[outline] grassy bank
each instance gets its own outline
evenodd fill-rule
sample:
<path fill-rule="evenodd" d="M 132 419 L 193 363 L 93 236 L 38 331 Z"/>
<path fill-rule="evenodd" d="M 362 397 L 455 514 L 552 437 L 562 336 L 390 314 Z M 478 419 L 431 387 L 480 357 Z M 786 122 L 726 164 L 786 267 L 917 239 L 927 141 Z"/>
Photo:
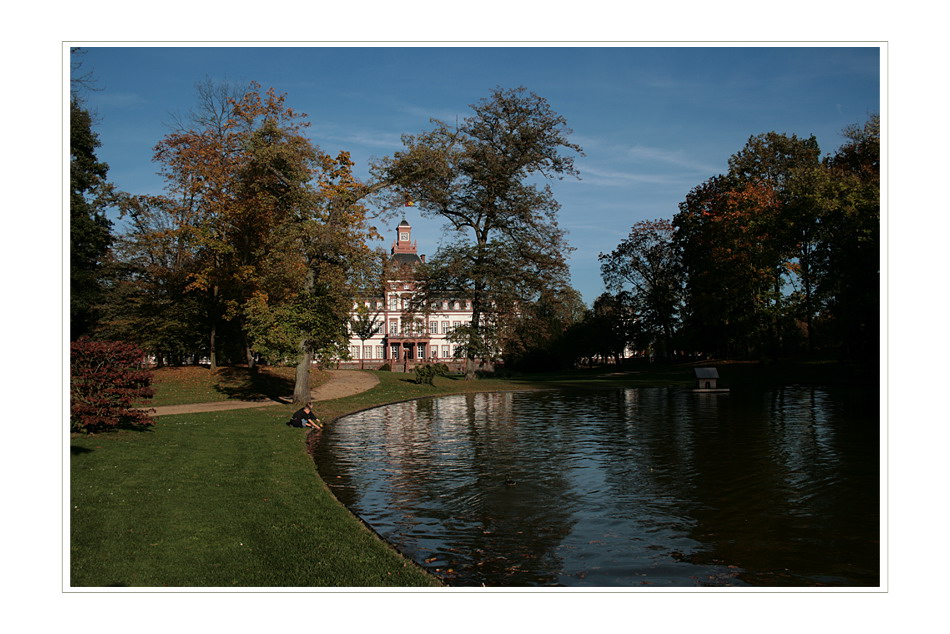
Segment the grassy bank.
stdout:
<path fill-rule="evenodd" d="M 155 406 L 175 405 L 233 400 L 250 401 L 289 396 L 294 391 L 295 367 L 262 367 L 252 373 L 245 366 L 222 367 L 213 373 L 207 366 L 191 366 L 159 368 L 153 371 L 153 387 L 156 395 L 146 405 Z M 312 387 L 316 387 L 328 379 L 328 374 L 315 370 L 311 375 Z"/>
<path fill-rule="evenodd" d="M 284 426 L 290 408 L 274 407 L 221 413 L 162 417 L 153 431 L 120 433 L 71 439 L 71 586 L 248 586 L 271 587 L 310 586 L 428 586 L 436 583 L 378 539 L 336 501 L 316 475 L 305 446 L 305 432 Z"/>
<path fill-rule="evenodd" d="M 287 587 L 434 586 L 437 582 L 385 544 L 339 504 L 317 474 L 305 447 L 305 432 L 284 426 L 292 406 L 272 406 L 264 408 L 159 417 L 154 429 L 71 437 L 70 557 L 72 586 Z M 326 420 L 388 402 L 461 392 L 562 387 L 642 387 L 654 385 L 689 385 L 692 381 L 689 366 L 651 366 L 467 381 L 454 377 L 436 377 L 434 386 L 416 385 L 410 375 L 378 371 L 379 385 L 367 392 L 317 404 L 317 415 Z M 828 379 L 852 376 L 840 369 L 790 368 L 768 372 L 757 366 L 735 367 L 718 364 L 724 380 L 733 382 L 784 380 L 798 383 L 820 376 Z M 183 404 L 205 392 L 167 389 L 165 397 Z"/>
<path fill-rule="evenodd" d="M 71 438 L 71 497 L 70 582 L 71 586 L 288 587 L 434 586 L 438 583 L 379 539 L 335 500 L 316 473 L 305 446 L 306 433 L 284 425 L 293 407 L 272 407 L 213 413 L 161 416 L 154 428 Z M 509 382 L 490 380 L 476 382 L 439 378 L 436 386 L 417 386 L 408 374 L 380 373 L 380 385 L 366 393 L 319 404 L 318 415 L 326 419 L 382 403 L 444 393 L 513 388 Z M 168 395 L 180 402 L 190 395 Z"/>

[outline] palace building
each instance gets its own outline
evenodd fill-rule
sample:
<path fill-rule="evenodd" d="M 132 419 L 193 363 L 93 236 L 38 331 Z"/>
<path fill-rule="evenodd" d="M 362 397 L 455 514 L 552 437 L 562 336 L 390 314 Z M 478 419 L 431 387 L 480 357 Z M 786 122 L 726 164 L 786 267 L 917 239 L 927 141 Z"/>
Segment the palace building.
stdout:
<path fill-rule="evenodd" d="M 407 368 L 418 363 L 449 363 L 459 361 L 455 356 L 456 346 L 448 338 L 453 329 L 471 322 L 472 312 L 471 301 L 456 299 L 435 302 L 426 316 L 409 313 L 410 301 L 415 291 L 412 280 L 393 279 L 386 282 L 384 296 L 363 296 L 355 299 L 349 325 L 350 331 L 349 349 L 351 359 L 340 365 L 374 368 L 387 364 L 404 364 Z M 392 270 L 407 270 L 425 261 L 425 255 L 418 255 L 417 242 L 412 240 L 412 227 L 404 219 L 396 228 L 397 235 L 391 249 L 390 262 L 395 265 Z"/>

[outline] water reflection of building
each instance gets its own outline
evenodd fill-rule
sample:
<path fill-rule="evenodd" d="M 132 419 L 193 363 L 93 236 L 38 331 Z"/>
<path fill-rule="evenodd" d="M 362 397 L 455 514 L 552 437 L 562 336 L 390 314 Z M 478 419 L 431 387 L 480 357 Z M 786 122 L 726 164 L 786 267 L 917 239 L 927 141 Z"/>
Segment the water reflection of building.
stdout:
<path fill-rule="evenodd" d="M 397 236 L 392 245 L 390 263 L 398 278 L 386 281 L 384 294 L 365 295 L 355 299 L 351 315 L 349 349 L 350 357 L 364 367 L 377 367 L 387 363 L 403 363 L 410 367 L 417 363 L 428 362 L 449 363 L 456 361 L 457 343 L 450 341 L 450 334 L 456 329 L 471 322 L 472 316 L 471 300 L 454 297 L 433 302 L 424 314 L 411 312 L 411 303 L 417 288 L 412 280 L 412 270 L 418 265 L 425 262 L 425 255 L 418 255 L 417 242 L 412 240 L 412 228 L 405 219 L 396 228 Z M 358 311 L 362 311 L 366 318 L 378 328 L 378 332 L 363 340 L 354 332 L 352 319 L 359 317 Z"/>

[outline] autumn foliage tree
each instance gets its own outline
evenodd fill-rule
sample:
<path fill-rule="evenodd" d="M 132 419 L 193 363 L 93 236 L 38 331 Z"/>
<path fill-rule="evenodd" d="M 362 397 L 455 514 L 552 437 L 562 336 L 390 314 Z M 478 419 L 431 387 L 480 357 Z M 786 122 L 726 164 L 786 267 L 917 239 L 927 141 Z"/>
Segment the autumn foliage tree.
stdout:
<path fill-rule="evenodd" d="M 673 221 L 683 266 L 686 301 L 684 328 L 693 349 L 726 356 L 776 357 L 783 352 L 839 349 L 847 357 L 874 358 L 877 347 L 879 303 L 879 118 L 873 117 L 863 126 L 850 126 L 844 133 L 848 142 L 822 160 L 816 140 L 771 132 L 749 138 L 747 145 L 729 159 L 729 171 L 704 182 L 690 191 Z"/>
<path fill-rule="evenodd" d="M 138 197 L 128 204 L 133 229 L 124 239 L 122 249 L 130 270 L 120 287 L 143 305 L 157 293 L 182 301 L 192 325 L 196 314 L 213 370 L 222 361 L 223 342 L 228 353 L 240 348 L 243 359 L 253 368 L 256 353 L 298 364 L 298 399 L 308 399 L 310 363 L 314 356 L 338 354 L 346 342 L 345 323 L 352 295 L 351 270 L 367 254 L 366 239 L 374 234 L 361 201 L 375 191 L 352 176 L 353 163 L 345 151 L 333 158 L 318 149 L 307 136 L 307 117 L 286 105 L 286 96 L 252 83 L 247 88 L 208 83 L 198 84 L 199 108 L 156 145 L 154 158 L 161 165 L 167 188 L 163 196 Z M 118 310 L 112 325 L 122 325 L 122 310 Z M 135 323 L 144 324 L 146 315 L 139 314 Z"/>

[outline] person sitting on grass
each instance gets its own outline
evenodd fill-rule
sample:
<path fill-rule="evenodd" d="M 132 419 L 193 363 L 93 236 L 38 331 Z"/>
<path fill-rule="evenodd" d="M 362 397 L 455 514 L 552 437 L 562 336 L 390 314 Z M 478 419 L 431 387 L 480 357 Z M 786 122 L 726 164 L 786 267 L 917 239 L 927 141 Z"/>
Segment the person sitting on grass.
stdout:
<path fill-rule="evenodd" d="M 316 417 L 312 410 L 312 403 L 308 402 L 301 409 L 294 413 L 291 419 L 286 424 L 293 427 L 304 428 L 320 429 L 321 425 L 321 421 Z"/>

